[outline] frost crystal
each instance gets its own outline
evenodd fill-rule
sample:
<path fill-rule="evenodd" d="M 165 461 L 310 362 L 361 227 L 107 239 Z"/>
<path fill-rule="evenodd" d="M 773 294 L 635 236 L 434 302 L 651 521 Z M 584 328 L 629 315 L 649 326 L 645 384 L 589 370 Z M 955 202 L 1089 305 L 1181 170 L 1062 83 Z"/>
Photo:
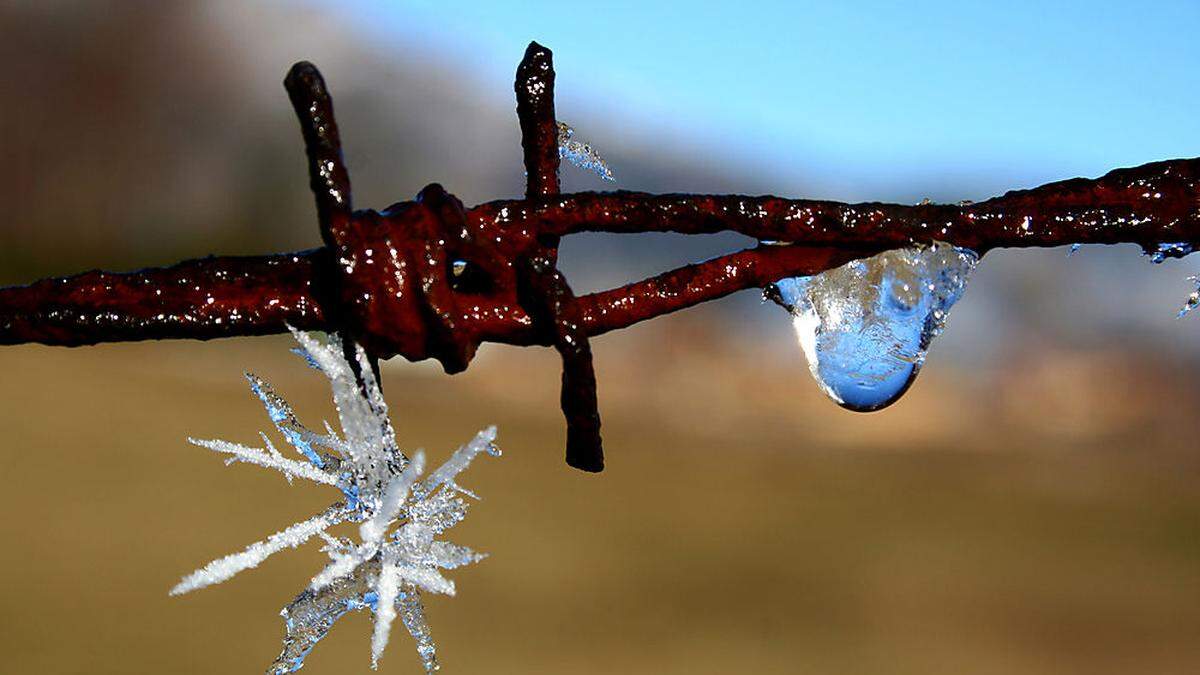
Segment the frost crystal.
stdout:
<path fill-rule="evenodd" d="M 267 671 L 273 675 L 300 670 L 308 653 L 336 621 L 347 612 L 368 608 L 376 615 L 370 650 L 374 668 L 388 643 L 391 625 L 397 617 L 416 641 L 417 651 L 427 672 L 437 671 L 436 649 L 425 620 L 421 591 L 454 595 L 456 586 L 439 572 L 479 561 L 484 555 L 436 538 L 464 518 L 468 503 L 464 496 L 476 497 L 456 483 L 456 478 L 481 452 L 499 456 L 493 427 L 484 430 L 423 479 L 425 457 L 419 450 L 409 459 L 398 449 L 384 399 L 362 348 L 356 346 L 357 371 L 362 373 L 361 389 L 356 370 L 345 358 L 336 335 L 325 342 L 305 333 L 292 331 L 301 348 L 296 351 L 330 380 L 342 431 L 340 437 L 326 424 L 324 433 L 313 432 L 299 423 L 290 406 L 265 382 L 250 373 L 246 376 L 279 433 L 304 459 L 285 458 L 263 433 L 264 448 L 254 448 L 220 440 L 188 440 L 195 444 L 228 456 L 226 463 L 249 463 L 279 471 L 291 482 L 295 477 L 339 488 L 343 497 L 322 513 L 295 524 L 238 552 L 214 561 L 182 579 L 170 592 L 176 595 L 221 582 L 286 548 L 294 548 L 318 536 L 332 561 L 312 579 L 311 584 L 280 612 L 286 623 L 283 651 Z M 358 540 L 330 535 L 330 527 L 346 522 L 358 523 Z"/>
<path fill-rule="evenodd" d="M 842 406 L 856 411 L 871 411 L 887 406 L 906 391 L 923 363 L 931 341 L 942 331 L 949 309 L 964 293 L 968 277 L 979 259 L 974 252 L 937 242 L 931 245 L 892 250 L 812 276 L 782 279 L 767 290 L 770 297 L 790 311 L 797 336 L 814 378 L 829 397 Z"/>
<path fill-rule="evenodd" d="M 614 181 L 613 173 L 605 161 L 590 144 L 574 138 L 574 129 L 562 122 L 558 122 L 558 143 L 560 157 L 566 159 L 578 167 L 595 173 L 605 180 Z"/>
<path fill-rule="evenodd" d="M 1184 305 L 1178 313 L 1178 318 L 1182 318 L 1198 306 L 1200 306 L 1200 276 L 1189 276 L 1187 279 L 1195 284 L 1196 288 L 1187 298 Z"/>
<path fill-rule="evenodd" d="M 1191 244 L 1187 242 L 1168 242 L 1158 244 L 1154 252 L 1150 255 L 1152 263 L 1160 264 L 1169 258 L 1181 258 L 1190 254 L 1194 251 Z"/>

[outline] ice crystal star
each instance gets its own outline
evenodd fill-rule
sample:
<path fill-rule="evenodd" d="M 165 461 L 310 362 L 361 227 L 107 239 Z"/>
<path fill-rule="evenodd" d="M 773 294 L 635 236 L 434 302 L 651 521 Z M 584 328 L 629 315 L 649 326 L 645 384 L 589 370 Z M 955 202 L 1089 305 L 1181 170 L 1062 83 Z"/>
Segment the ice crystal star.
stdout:
<path fill-rule="evenodd" d="M 303 461 L 284 457 L 263 433 L 264 448 L 254 448 L 220 440 L 188 440 L 194 444 L 228 455 L 227 464 L 245 462 L 277 470 L 290 481 L 300 478 L 338 488 L 344 497 L 319 514 L 291 526 L 238 552 L 214 561 L 183 578 L 170 592 L 173 596 L 224 581 L 286 548 L 294 548 L 317 536 L 323 539 L 331 561 L 281 613 L 286 623 L 283 651 L 267 671 L 275 675 L 301 669 L 306 655 L 342 615 L 368 607 L 376 615 L 371 645 L 372 667 L 376 666 L 389 640 L 391 625 L 398 616 L 417 644 L 417 649 L 427 673 L 437 669 L 436 649 L 425 620 L 421 590 L 453 595 L 456 587 L 439 572 L 479 561 L 485 555 L 436 538 L 464 518 L 470 493 L 456 484 L 456 478 L 481 452 L 497 455 L 494 426 L 484 430 L 423 479 L 425 455 L 419 450 L 409 459 L 398 449 L 384 399 L 361 347 L 356 347 L 357 371 L 362 373 L 362 386 L 334 335 L 326 342 L 305 333 L 292 331 L 300 346 L 297 351 L 330 380 L 342 431 L 340 437 L 326 424 L 324 433 L 313 432 L 299 423 L 290 406 L 263 381 L 248 372 L 247 378 L 281 436 L 302 455 Z M 359 541 L 329 534 L 329 527 L 346 522 L 358 523 Z"/>

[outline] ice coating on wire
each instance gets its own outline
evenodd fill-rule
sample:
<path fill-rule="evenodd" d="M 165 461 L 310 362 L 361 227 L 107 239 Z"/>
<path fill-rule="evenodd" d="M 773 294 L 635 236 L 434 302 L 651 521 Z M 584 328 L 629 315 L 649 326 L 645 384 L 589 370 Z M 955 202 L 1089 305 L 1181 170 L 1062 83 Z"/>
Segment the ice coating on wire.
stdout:
<path fill-rule="evenodd" d="M 1153 252 L 1149 254 L 1152 262 L 1156 264 L 1160 264 L 1171 258 L 1181 258 L 1191 254 L 1194 250 L 1193 246 L 1188 242 L 1166 242 L 1158 244 Z"/>
<path fill-rule="evenodd" d="M 1195 285 L 1195 289 L 1188 296 L 1183 306 L 1177 314 L 1177 318 L 1182 318 L 1188 314 L 1198 306 L 1200 306 L 1200 276 L 1193 275 L 1188 277 L 1187 280 Z"/>
<path fill-rule="evenodd" d="M 170 592 L 174 596 L 219 583 L 256 566 L 273 554 L 319 537 L 331 561 L 282 612 L 286 629 L 282 652 L 267 671 L 276 674 L 299 671 L 307 654 L 345 613 L 368 608 L 376 614 L 371 643 L 371 663 L 374 668 L 389 642 L 391 625 L 398 617 L 413 638 L 426 672 L 438 669 L 436 648 L 425 619 L 421 591 L 454 595 L 456 586 L 440 572 L 479 561 L 485 555 L 436 538 L 464 518 L 470 493 L 457 485 L 456 478 L 481 453 L 497 455 L 495 427 L 488 427 L 451 455 L 445 463 L 424 477 L 425 454 L 418 450 L 410 459 L 398 449 L 387 407 L 362 347 L 355 346 L 356 365 L 348 362 L 336 335 L 325 339 L 293 330 L 301 355 L 329 379 L 341 427 L 340 435 L 325 425 L 325 433 L 313 432 L 300 423 L 291 407 L 262 379 L 247 373 L 251 389 L 263 404 L 274 427 L 301 458 L 286 458 L 263 433 L 263 449 L 220 440 L 189 440 L 195 444 L 228 456 L 227 463 L 249 463 L 278 471 L 290 481 L 298 478 L 338 488 L 342 497 L 322 513 L 288 527 L 236 553 L 217 559 L 183 578 Z M 359 541 L 329 534 L 330 527 L 346 522 L 358 523 Z"/>

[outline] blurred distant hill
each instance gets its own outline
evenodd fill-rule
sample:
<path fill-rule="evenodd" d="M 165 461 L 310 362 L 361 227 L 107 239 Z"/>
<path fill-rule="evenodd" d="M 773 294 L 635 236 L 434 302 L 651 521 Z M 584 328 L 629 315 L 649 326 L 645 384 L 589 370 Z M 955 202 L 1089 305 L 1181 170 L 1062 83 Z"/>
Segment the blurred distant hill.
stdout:
<path fill-rule="evenodd" d="M 426 182 L 441 182 L 468 204 L 521 194 L 523 179 L 511 81 L 479 82 L 439 65 L 437 54 L 406 53 L 403 34 L 389 48 L 359 43 L 352 30 L 324 11 L 280 4 L 207 3 L 188 0 L 168 3 L 6 3 L 0 11 L 0 55 L 8 65 L 0 77 L 0 124 L 8 131 L 0 174 L 0 198 L 8 206 L 0 230 L 0 282 L 11 283 L 92 266 L 128 267 L 211 253 L 252 253 L 308 247 L 318 243 L 298 129 L 280 81 L 290 64 L 308 58 L 321 66 L 333 91 L 358 205 L 380 207 L 413 196 Z M 604 148 L 626 184 L 649 190 L 713 189 L 732 180 L 694 170 L 688 162 Z M 565 181 L 572 190 L 611 188 L 596 178 L 568 169 Z"/>

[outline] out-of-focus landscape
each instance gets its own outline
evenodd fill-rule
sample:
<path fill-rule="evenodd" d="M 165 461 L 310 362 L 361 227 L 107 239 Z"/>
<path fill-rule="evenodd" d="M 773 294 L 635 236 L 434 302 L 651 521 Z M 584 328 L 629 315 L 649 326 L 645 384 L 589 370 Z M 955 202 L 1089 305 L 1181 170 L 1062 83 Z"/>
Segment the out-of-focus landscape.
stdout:
<path fill-rule="evenodd" d="M 449 378 L 429 363 L 386 362 L 382 375 L 401 443 L 439 460 L 485 425 L 498 424 L 503 458 L 479 460 L 462 481 L 485 498 L 449 539 L 492 554 L 480 564 L 453 572 L 460 595 L 427 602 L 447 673 L 1193 673 L 1200 669 L 1200 452 L 1193 427 L 1200 400 L 1200 323 L 1175 318 L 1197 264 L 1188 259 L 1152 266 L 1132 247 L 1086 247 L 1068 259 L 1064 249 L 989 253 L 913 389 L 896 405 L 872 415 L 842 411 L 816 390 L 783 313 L 748 292 L 594 341 L 609 468 L 597 477 L 564 466 L 556 353 L 488 345 L 465 374 Z M 91 268 L 130 269 L 199 256 L 302 249 L 319 244 L 297 127 L 279 81 L 292 61 L 309 58 L 322 68 L 333 91 L 358 205 L 383 207 L 437 180 L 469 204 L 520 194 L 523 181 L 511 83 L 519 48 L 494 67 L 487 37 L 511 29 L 433 21 L 429 9 L 378 14 L 321 3 L 17 3 L 0 3 L 0 151 L 0 285 Z M 268 421 L 240 376 L 247 368 L 270 380 L 312 425 L 333 417 L 324 381 L 288 352 L 288 338 L 142 343 L 67 349 L 28 346 L 0 348 L 0 509 L 0 673 L 252 673 L 279 653 L 280 610 L 323 564 L 316 544 L 282 554 L 226 584 L 178 599 L 166 595 L 179 576 L 320 509 L 330 492 L 236 465 L 185 442 L 187 436 L 253 443 Z M 962 146 L 954 167 L 914 156 L 883 156 L 899 168 L 888 181 L 823 170 L 822 157 L 794 157 L 790 170 L 736 151 L 739 127 L 704 137 L 703 111 L 679 105 L 677 124 L 650 118 L 637 98 L 620 99 L 620 60 L 608 82 L 579 81 L 569 67 L 606 36 L 585 31 L 580 42 L 529 33 L 556 51 L 561 116 L 600 149 L 618 174 L 615 186 L 564 166 L 565 188 L 754 193 L 900 201 L 971 198 L 1168 156 L 1126 157 L 1097 138 L 1095 150 L 1028 168 Z M 579 292 L 610 286 L 743 245 L 739 237 L 595 236 L 565 242 L 562 263 Z M 308 658 L 305 673 L 365 672 L 369 665 L 369 617 L 345 618 Z M 1153 75 L 1126 85 L 1087 73 L 1115 101 L 1138 96 L 1150 119 L 1169 120 L 1180 90 L 1197 91 L 1194 79 L 1156 90 Z M 410 639 L 396 631 L 380 671 L 419 673 Z M 1177 134 L 1176 157 L 1200 154 L 1195 115 Z M 762 59 L 761 48 L 729 39 L 727 59 Z M 1164 39 L 1165 59 L 1196 58 L 1196 49 Z M 1127 123 L 1128 109 L 1116 103 L 1093 114 Z M 1144 128 L 1114 124 L 1113 138 L 1140 138 Z M 589 105 L 588 85 L 604 89 L 604 104 Z M 771 133 L 772 112 L 747 134 Z M 983 49 L 1012 46 L 982 34 Z"/>

